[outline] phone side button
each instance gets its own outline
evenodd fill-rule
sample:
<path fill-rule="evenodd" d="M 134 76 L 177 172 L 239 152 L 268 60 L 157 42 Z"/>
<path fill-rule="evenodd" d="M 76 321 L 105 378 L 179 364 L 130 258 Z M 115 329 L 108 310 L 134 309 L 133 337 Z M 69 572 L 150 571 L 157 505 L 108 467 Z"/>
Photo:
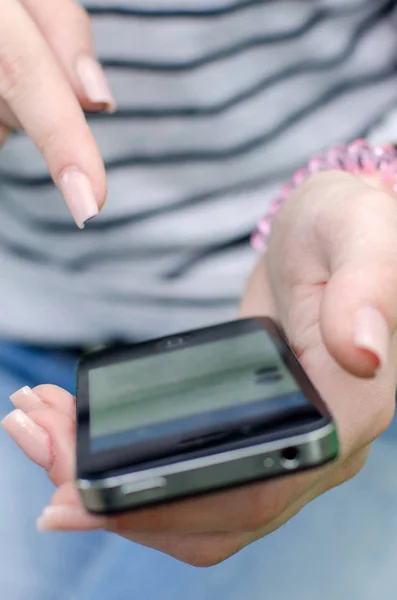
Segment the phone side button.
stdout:
<path fill-rule="evenodd" d="M 162 488 L 166 487 L 167 483 L 166 478 L 158 476 L 158 477 L 147 478 L 143 479 L 138 479 L 135 481 L 125 483 L 121 486 L 121 490 L 122 494 L 126 495 L 141 492 Z"/>

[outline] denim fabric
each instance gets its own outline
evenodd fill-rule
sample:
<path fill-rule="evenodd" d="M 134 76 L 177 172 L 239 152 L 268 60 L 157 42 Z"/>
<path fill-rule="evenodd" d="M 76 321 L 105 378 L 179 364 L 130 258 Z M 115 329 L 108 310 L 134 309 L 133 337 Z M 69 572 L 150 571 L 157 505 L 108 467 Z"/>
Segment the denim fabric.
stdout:
<path fill-rule="evenodd" d="M 0 432 L 0 600 L 136 600 L 320 600 L 334 600 L 341 598 L 352 600 L 395 600 L 397 587 L 397 456 L 396 423 L 375 443 L 367 466 L 354 480 L 316 500 L 279 531 L 246 549 L 221 565 L 208 569 L 198 569 L 181 564 L 171 558 L 105 533 L 65 534 L 35 532 L 35 520 L 51 495 L 52 486 L 41 471 L 26 458 L 4 432 Z M 72 390 L 74 385 L 74 360 L 71 356 L 0 342 L 0 413 L 2 417 L 12 408 L 7 396 L 21 386 L 48 382 L 57 384 Z"/>

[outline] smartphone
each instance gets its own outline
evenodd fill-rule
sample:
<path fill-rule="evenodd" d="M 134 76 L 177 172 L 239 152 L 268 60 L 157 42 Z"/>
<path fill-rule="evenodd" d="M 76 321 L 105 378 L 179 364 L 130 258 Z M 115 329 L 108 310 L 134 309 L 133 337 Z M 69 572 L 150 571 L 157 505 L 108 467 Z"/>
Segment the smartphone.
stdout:
<path fill-rule="evenodd" d="M 337 458 L 338 440 L 335 424 L 325 404 L 305 373 L 278 326 L 268 318 L 259 317 L 234 321 L 132 345 L 87 354 L 79 363 L 77 379 L 77 485 L 84 505 L 91 513 L 108 514 L 171 501 L 319 466 Z"/>

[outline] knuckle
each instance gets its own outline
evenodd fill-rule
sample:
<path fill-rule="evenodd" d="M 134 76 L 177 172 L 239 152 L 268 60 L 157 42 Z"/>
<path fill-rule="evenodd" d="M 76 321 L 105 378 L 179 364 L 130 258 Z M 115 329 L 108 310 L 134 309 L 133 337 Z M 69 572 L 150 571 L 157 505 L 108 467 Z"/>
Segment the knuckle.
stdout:
<path fill-rule="evenodd" d="M 29 68 L 27 64 L 26 57 L 19 53 L 16 54 L 9 51 L 8 47 L 0 47 L 0 95 L 7 101 L 11 100 L 20 93 L 23 83 L 26 79 Z"/>

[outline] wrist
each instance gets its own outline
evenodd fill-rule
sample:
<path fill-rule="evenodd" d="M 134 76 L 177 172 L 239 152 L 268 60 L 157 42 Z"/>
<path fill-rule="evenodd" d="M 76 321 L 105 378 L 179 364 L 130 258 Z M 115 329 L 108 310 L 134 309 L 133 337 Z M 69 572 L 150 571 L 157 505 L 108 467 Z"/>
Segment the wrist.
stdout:
<path fill-rule="evenodd" d="M 271 227 L 271 223 L 274 216 L 290 195 L 292 191 L 299 187 L 308 180 L 312 180 L 317 173 L 329 171 L 344 172 L 356 176 L 359 181 L 376 189 L 392 194 L 397 192 L 397 150 L 389 144 L 372 146 L 365 140 L 356 140 L 350 144 L 334 146 L 326 152 L 312 158 L 306 167 L 298 169 L 290 180 L 281 189 L 279 194 L 270 205 L 266 213 L 259 222 L 255 231 L 252 236 L 252 244 L 254 248 L 262 251 L 266 250 Z"/>

